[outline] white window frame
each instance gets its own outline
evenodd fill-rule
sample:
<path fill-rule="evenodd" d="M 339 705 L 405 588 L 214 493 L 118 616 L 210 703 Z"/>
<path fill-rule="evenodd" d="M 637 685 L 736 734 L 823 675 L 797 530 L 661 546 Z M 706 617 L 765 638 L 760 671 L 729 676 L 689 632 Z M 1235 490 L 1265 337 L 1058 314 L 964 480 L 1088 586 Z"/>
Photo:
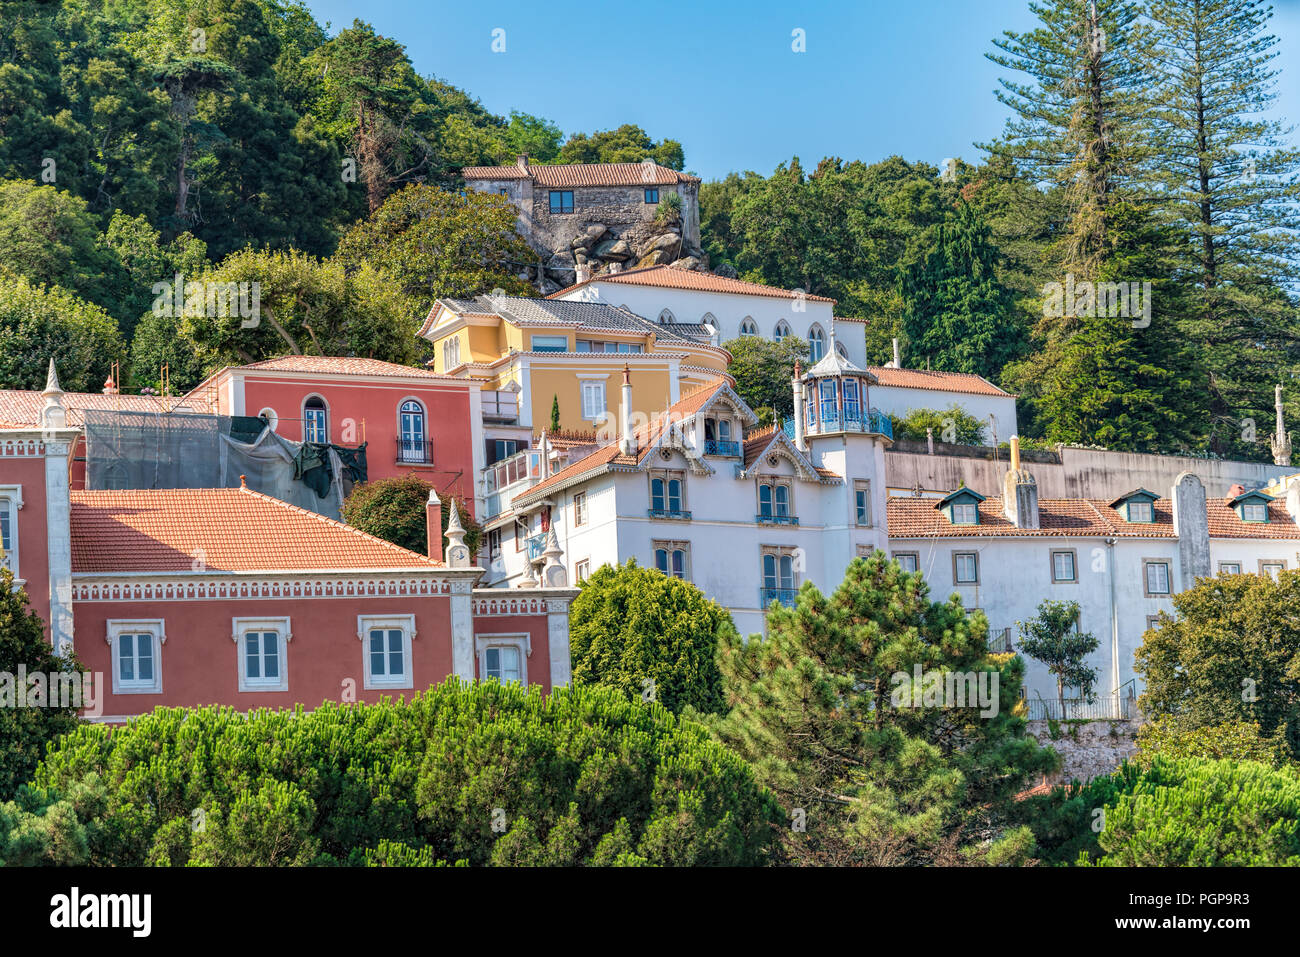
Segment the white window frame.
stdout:
<path fill-rule="evenodd" d="M 368 690 L 409 689 L 414 688 L 414 672 L 412 652 L 413 641 L 417 634 L 414 614 L 399 614 L 395 615 L 357 615 L 357 636 L 361 642 L 363 687 Z M 376 677 L 372 675 L 369 643 L 371 630 L 400 630 L 402 634 L 404 673 L 396 677 L 387 675 Z"/>
<path fill-rule="evenodd" d="M 974 502 L 955 502 L 951 504 L 952 520 L 952 525 L 973 525 L 978 524 L 978 504 Z M 969 520 L 965 517 L 969 515 Z"/>
<path fill-rule="evenodd" d="M 531 634 L 506 633 L 508 634 L 481 634 L 475 636 L 477 668 L 480 681 L 487 681 L 486 653 L 491 648 L 513 647 L 518 650 L 520 659 L 520 687 L 528 686 L 528 662 L 532 655 Z"/>
<path fill-rule="evenodd" d="M 605 379 L 579 379 L 581 402 L 581 412 L 583 420 L 599 423 L 604 421 L 608 415 L 608 403 Z M 599 395 L 599 406 L 598 410 L 589 405 L 589 393 L 594 394 L 598 389 Z"/>
<path fill-rule="evenodd" d="M 869 480 L 854 480 L 854 517 L 855 525 L 859 527 L 872 527 L 873 523 L 872 518 L 871 484 Z M 863 505 L 859 506 L 859 496 L 861 496 Z"/>
<path fill-rule="evenodd" d="M 24 505 L 21 485 L 0 485 L 0 511 L 8 517 L 11 541 L 9 546 L 0 562 L 0 567 L 8 567 L 13 574 L 16 581 L 20 584 L 24 582 L 20 573 L 19 529 L 18 512 Z"/>
<path fill-rule="evenodd" d="M 232 637 L 237 649 L 238 689 L 241 693 L 272 692 L 288 692 L 288 672 L 287 649 L 292 636 L 289 616 L 259 618 L 232 618 Z M 273 633 L 277 636 L 279 672 L 277 679 L 269 680 L 264 678 L 250 679 L 247 674 L 246 661 L 246 635 L 250 632 Z"/>
<path fill-rule="evenodd" d="M 576 583 L 580 583 L 589 578 L 591 573 L 590 568 L 590 559 L 584 559 L 578 561 L 575 565 L 575 575 Z"/>
<path fill-rule="evenodd" d="M 1242 563 L 1239 561 L 1219 561 L 1217 567 L 1217 574 L 1221 575 L 1226 574 L 1242 574 Z M 1228 572 L 1226 568 L 1236 569 Z"/>
<path fill-rule="evenodd" d="M 1267 576 L 1277 581 L 1281 572 L 1287 571 L 1287 561 L 1284 559 L 1260 559 L 1258 563 L 1260 575 Z M 1272 573 L 1269 569 L 1275 567 L 1277 570 L 1277 574 Z"/>
<path fill-rule="evenodd" d="M 1144 596 L 1150 598 L 1158 598 L 1169 597 L 1173 594 L 1172 563 L 1169 559 L 1155 558 L 1157 559 L 1143 559 L 1142 563 L 1143 569 L 1143 578 Z M 1150 568 L 1162 564 L 1165 568 L 1165 591 L 1153 591 L 1151 587 Z"/>
<path fill-rule="evenodd" d="M 815 323 L 810 328 L 808 333 L 809 355 L 809 365 L 815 365 L 826 353 L 826 336 L 820 325 Z"/>
<path fill-rule="evenodd" d="M 113 693 L 117 695 L 136 694 L 162 694 L 162 650 L 166 640 L 164 619 L 111 619 L 106 621 L 106 641 L 110 648 Z M 148 632 L 155 638 L 153 679 L 147 683 L 134 678 L 129 684 L 122 681 L 120 674 L 118 638 L 125 634 L 136 634 Z"/>
<path fill-rule="evenodd" d="M 573 503 L 574 525 L 576 527 L 584 526 L 588 523 L 589 517 L 587 498 L 586 492 L 578 492 L 573 494 Z"/>
<path fill-rule="evenodd" d="M 1135 500 L 1128 503 L 1128 521 L 1132 523 L 1145 524 L 1150 524 L 1154 522 L 1154 503 L 1144 500 Z M 1134 517 L 1134 508 L 1142 508 L 1147 517 L 1143 518 L 1138 518 Z"/>
<path fill-rule="evenodd" d="M 740 327 L 740 336 L 759 336 L 759 331 L 758 326 L 750 316 L 746 316 L 741 322 Z"/>
<path fill-rule="evenodd" d="M 1242 504 L 1242 521 L 1252 523 L 1267 523 L 1268 519 L 1268 510 L 1266 504 L 1258 502 L 1247 502 Z M 1258 517 L 1252 517 L 1254 515 Z"/>
<path fill-rule="evenodd" d="M 791 328 L 788 322 L 784 319 L 779 319 L 774 328 L 773 341 L 778 342 L 792 334 Z"/>

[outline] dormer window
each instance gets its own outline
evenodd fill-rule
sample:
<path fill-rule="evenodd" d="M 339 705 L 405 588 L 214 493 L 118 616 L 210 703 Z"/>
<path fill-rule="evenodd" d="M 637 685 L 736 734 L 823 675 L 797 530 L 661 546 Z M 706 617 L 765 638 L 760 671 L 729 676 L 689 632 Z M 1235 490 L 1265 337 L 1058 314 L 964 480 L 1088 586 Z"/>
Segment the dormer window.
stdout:
<path fill-rule="evenodd" d="M 1274 499 L 1265 493 L 1256 490 L 1246 492 L 1230 500 L 1229 504 L 1236 512 L 1241 521 L 1248 523 L 1265 523 L 1269 522 L 1268 504 Z"/>
<path fill-rule="evenodd" d="M 1111 507 L 1117 510 L 1127 523 L 1148 524 L 1154 523 L 1154 504 L 1158 497 L 1154 492 L 1140 488 L 1129 492 L 1110 503 Z"/>
<path fill-rule="evenodd" d="M 936 504 L 936 508 L 944 512 L 950 523 L 955 526 L 965 525 L 970 526 L 979 524 L 978 504 L 984 500 L 984 496 L 967 488 L 960 488 L 942 499 Z"/>

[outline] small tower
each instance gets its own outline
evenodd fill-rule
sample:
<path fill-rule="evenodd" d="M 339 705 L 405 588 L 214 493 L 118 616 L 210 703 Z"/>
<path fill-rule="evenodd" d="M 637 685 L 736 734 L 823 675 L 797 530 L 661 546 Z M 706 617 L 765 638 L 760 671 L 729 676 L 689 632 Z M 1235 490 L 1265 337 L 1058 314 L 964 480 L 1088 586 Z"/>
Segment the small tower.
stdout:
<path fill-rule="evenodd" d="M 450 510 L 447 529 L 445 535 L 447 545 L 445 553 L 447 566 L 453 568 L 465 568 L 470 567 L 470 559 L 469 550 L 464 542 L 465 530 L 460 521 L 456 500 L 452 498 L 449 506 Z"/>
<path fill-rule="evenodd" d="M 1281 466 L 1291 466 L 1292 445 L 1288 434 L 1285 428 L 1282 396 L 1283 388 L 1279 384 L 1275 389 L 1275 410 L 1276 414 L 1275 431 L 1271 439 L 1271 447 L 1274 463 Z"/>
<path fill-rule="evenodd" d="M 63 399 L 64 394 L 57 377 L 54 359 L 50 358 L 47 376 L 47 382 L 42 393 L 44 404 L 40 414 L 40 424 L 43 429 L 57 429 L 66 428 L 67 422 Z"/>
<path fill-rule="evenodd" d="M 878 382 L 873 375 L 840 355 L 836 349 L 831 348 L 824 357 L 805 373 L 795 389 L 796 403 L 803 406 L 803 435 L 805 440 L 826 434 L 857 433 L 884 435 L 892 440 L 892 429 L 889 418 L 868 406 L 868 386 Z"/>

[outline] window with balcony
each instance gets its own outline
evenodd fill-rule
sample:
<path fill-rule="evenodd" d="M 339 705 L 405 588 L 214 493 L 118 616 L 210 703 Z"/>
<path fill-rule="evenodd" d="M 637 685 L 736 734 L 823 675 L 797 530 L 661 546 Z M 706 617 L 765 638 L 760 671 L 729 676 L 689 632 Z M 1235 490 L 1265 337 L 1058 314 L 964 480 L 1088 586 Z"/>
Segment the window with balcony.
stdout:
<path fill-rule="evenodd" d="M 688 520 L 692 515 L 685 508 L 685 472 L 675 470 L 655 470 L 650 472 L 650 502 L 649 517 L 667 519 Z"/>
<path fill-rule="evenodd" d="M 789 481 L 772 478 L 762 478 L 758 485 L 758 512 L 755 519 L 761 524 L 798 524 L 797 518 L 793 515 L 792 502 L 792 486 Z"/>
<path fill-rule="evenodd" d="M 655 567 L 665 575 L 685 580 L 690 580 L 690 543 L 679 541 L 656 541 L 652 543 L 654 554 Z"/>
<path fill-rule="evenodd" d="M 710 417 L 705 419 L 705 454 L 732 457 L 740 457 L 740 443 L 732 438 L 733 432 L 731 420 L 726 418 L 716 418 Z"/>
<path fill-rule="evenodd" d="M 789 607 L 794 605 L 796 593 L 796 577 L 794 549 L 790 548 L 764 547 L 761 557 L 761 568 L 763 584 L 760 599 L 760 607 L 767 608 L 774 602 Z"/>
<path fill-rule="evenodd" d="M 574 195 L 572 191 L 563 191 L 553 190 L 549 192 L 549 211 L 553 214 L 570 214 L 574 212 Z"/>
<path fill-rule="evenodd" d="M 324 444 L 328 442 L 327 412 L 325 402 L 320 396 L 311 396 L 305 401 L 303 411 L 303 438 L 305 442 Z"/>
<path fill-rule="evenodd" d="M 406 400 L 400 405 L 399 415 L 398 464 L 432 464 L 432 443 L 427 440 L 424 408 L 417 400 Z"/>

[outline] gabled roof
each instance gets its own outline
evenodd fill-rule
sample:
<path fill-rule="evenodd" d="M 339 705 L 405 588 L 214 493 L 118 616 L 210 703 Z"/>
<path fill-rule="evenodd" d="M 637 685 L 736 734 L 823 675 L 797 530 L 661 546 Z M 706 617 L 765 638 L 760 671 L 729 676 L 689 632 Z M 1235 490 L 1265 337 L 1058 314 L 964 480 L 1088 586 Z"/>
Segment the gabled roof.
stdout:
<path fill-rule="evenodd" d="M 592 283 L 609 283 L 757 296 L 795 300 L 804 299 L 808 301 L 834 303 L 833 299 L 812 295 L 802 295 L 798 292 L 694 270 L 682 269 L 663 264 L 597 275 L 551 294 L 547 298 L 556 299 Z"/>
<path fill-rule="evenodd" d="M 1267 503 L 1274 501 L 1275 498 L 1259 489 L 1255 489 L 1245 491 L 1229 500 L 1228 505 L 1235 506 L 1247 500 L 1255 500 Z"/>
<path fill-rule="evenodd" d="M 1160 499 L 1160 495 L 1140 487 L 1120 495 L 1108 504 L 1112 508 L 1116 508 L 1121 505 L 1132 499 L 1136 499 L 1154 502 Z"/>
<path fill-rule="evenodd" d="M 972 499 L 977 503 L 985 501 L 985 496 L 967 487 L 962 486 L 937 501 L 933 507 L 937 510 L 944 506 L 964 498 Z"/>
<path fill-rule="evenodd" d="M 518 165 L 463 168 L 461 172 L 464 180 L 532 179 L 539 186 L 555 188 L 614 186 L 650 186 L 700 182 L 699 178 L 658 164 L 637 163 L 582 164 L 529 164 L 526 168 Z"/>
<path fill-rule="evenodd" d="M 885 387 L 908 388 L 1009 397 L 1014 396 L 978 375 L 970 374 L 870 366 L 865 370 L 876 377 L 878 385 Z"/>
<path fill-rule="evenodd" d="M 639 467 L 654 448 L 677 429 L 681 422 L 707 409 L 720 397 L 729 397 L 746 416 L 747 423 L 754 424 L 757 420 L 752 411 L 726 383 L 717 382 L 704 386 L 684 396 L 663 414 L 632 432 L 637 451 L 627 456 L 620 452 L 617 441 L 596 450 L 523 493 L 516 495 L 513 501 L 519 504 L 526 504 L 538 500 L 555 491 L 610 471 L 635 469 Z"/>
<path fill-rule="evenodd" d="M 784 430 L 772 425 L 755 431 L 746 436 L 742 451 L 742 475 L 749 475 L 757 464 L 777 448 L 792 461 L 801 477 L 810 480 L 835 483 L 839 483 L 839 477 L 833 473 L 817 468 L 809 458 L 795 446 L 793 441 Z"/>
<path fill-rule="evenodd" d="M 382 540 L 344 524 L 245 488 L 70 492 L 72 571 L 81 574 L 137 572 L 167 573 L 201 571 L 230 573 L 278 571 L 409 570 L 443 569 L 442 563 Z"/>

